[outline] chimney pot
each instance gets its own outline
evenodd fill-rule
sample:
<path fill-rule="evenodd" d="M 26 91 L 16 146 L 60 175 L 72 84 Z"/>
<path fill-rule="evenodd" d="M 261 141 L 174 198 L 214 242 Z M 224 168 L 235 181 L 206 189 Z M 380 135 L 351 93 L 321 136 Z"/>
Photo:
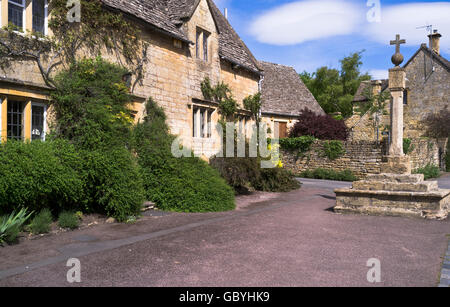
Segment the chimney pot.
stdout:
<path fill-rule="evenodd" d="M 433 34 L 428 35 L 429 39 L 429 48 L 437 54 L 440 55 L 440 38 L 443 36 L 437 32 L 439 31 L 434 29 Z"/>

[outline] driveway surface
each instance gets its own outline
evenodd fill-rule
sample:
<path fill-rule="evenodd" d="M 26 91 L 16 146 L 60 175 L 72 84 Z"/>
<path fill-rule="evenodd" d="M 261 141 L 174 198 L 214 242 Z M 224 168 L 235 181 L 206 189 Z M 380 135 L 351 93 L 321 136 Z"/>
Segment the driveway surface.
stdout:
<path fill-rule="evenodd" d="M 239 197 L 237 210 L 232 212 L 201 214 L 186 214 L 153 212 L 134 225 L 112 224 L 25 241 L 18 245 L 0 248 L 0 286 L 223 286 L 227 287 L 260 286 L 438 286 L 444 256 L 447 252 L 450 229 L 450 221 L 430 221 L 406 218 L 339 215 L 330 210 L 335 204 L 333 189 L 349 185 L 348 183 L 300 179 L 304 184 L 300 190 L 282 194 L 261 194 Z M 81 283 L 68 284 L 66 263 L 69 258 L 78 258 L 81 264 Z M 367 261 L 374 258 L 381 262 L 381 282 L 373 284 L 367 281 Z M 450 178 L 441 179 L 441 185 L 450 187 Z"/>

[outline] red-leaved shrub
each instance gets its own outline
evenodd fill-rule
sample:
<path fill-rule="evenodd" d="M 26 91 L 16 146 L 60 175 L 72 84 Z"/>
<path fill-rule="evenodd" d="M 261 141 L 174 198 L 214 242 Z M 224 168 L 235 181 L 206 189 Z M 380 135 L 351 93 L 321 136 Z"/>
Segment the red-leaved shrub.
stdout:
<path fill-rule="evenodd" d="M 332 116 L 328 115 L 318 115 L 308 109 L 304 109 L 301 113 L 299 120 L 290 131 L 290 137 L 313 136 L 318 139 L 325 140 L 339 140 L 346 141 L 349 133 L 344 121 L 336 120 Z"/>

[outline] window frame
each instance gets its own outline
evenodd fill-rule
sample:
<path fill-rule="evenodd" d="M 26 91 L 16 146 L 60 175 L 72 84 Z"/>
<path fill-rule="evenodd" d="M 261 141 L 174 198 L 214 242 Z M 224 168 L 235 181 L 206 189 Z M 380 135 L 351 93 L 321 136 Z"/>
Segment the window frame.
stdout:
<path fill-rule="evenodd" d="M 48 0 L 44 0 L 44 33 L 41 34 L 45 35 L 43 36 L 48 35 Z M 32 31 L 34 31 L 33 26 L 33 19 L 34 15 L 33 13 L 33 9 L 31 9 L 32 14 L 31 23 L 32 23 L 31 26 Z M 31 0 L 31 5 L 33 8 L 33 4 L 35 0 Z"/>
<path fill-rule="evenodd" d="M 29 125 L 30 125 L 29 130 L 30 128 L 30 140 L 33 141 L 33 133 L 32 135 L 33 129 L 33 106 L 42 107 L 43 107 L 44 110 L 43 115 L 43 133 L 41 137 L 41 141 L 45 141 L 47 130 L 46 124 L 47 120 L 47 104 L 40 102 L 31 101 L 31 107 Z"/>
<path fill-rule="evenodd" d="M 194 105 L 192 109 L 193 110 L 192 115 L 193 113 L 192 131 L 193 131 L 192 135 L 194 139 L 212 139 L 212 117 L 215 110 L 211 108 L 203 106 Z M 197 111 L 200 110 L 200 113 L 197 119 Z M 198 130 L 200 134 L 198 136 Z M 205 118 L 206 120 L 206 126 L 205 123 Z"/>
<path fill-rule="evenodd" d="M 25 136 L 26 116 L 25 112 L 26 102 L 20 99 L 16 99 L 12 98 L 14 99 L 9 99 L 7 100 L 6 119 L 6 139 L 9 140 L 14 139 L 18 140 L 23 141 L 25 140 Z M 16 124 L 10 123 L 9 119 L 10 115 L 9 109 L 12 104 L 12 102 L 16 103 L 20 103 L 20 107 L 21 121 L 20 126 L 21 130 L 20 134 L 20 138 L 14 137 L 10 137 L 9 134 L 9 126 L 18 126 L 18 124 Z M 20 112 L 15 112 L 18 113 Z"/>
<path fill-rule="evenodd" d="M 5 0 L 3 1 L 7 1 L 7 10 L 9 11 L 9 4 L 13 4 L 14 5 L 22 8 L 22 30 L 25 32 L 27 28 L 26 10 L 26 0 L 18 0 L 16 1 L 21 1 L 22 4 L 20 4 L 11 0 Z M 8 12 L 7 16 L 8 16 L 7 20 L 7 24 L 9 24 L 9 12 Z"/>

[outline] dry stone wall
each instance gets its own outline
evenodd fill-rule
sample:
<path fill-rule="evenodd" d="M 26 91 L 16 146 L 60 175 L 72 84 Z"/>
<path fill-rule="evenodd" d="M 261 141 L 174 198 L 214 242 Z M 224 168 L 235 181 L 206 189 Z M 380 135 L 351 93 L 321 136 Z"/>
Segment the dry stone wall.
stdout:
<path fill-rule="evenodd" d="M 387 152 L 387 141 L 380 142 L 364 141 L 344 142 L 345 154 L 335 160 L 331 160 L 323 154 L 324 141 L 316 141 L 311 147 L 309 151 L 299 156 L 294 152 L 290 152 L 283 149 L 281 153 L 284 166 L 295 174 L 299 174 L 307 170 L 313 170 L 318 168 L 329 169 L 340 171 L 349 170 L 360 179 L 364 179 L 370 174 L 377 174 L 381 173 L 381 168 L 382 158 Z M 413 170 L 426 166 L 428 164 L 444 167 L 442 162 L 447 140 L 421 139 L 414 139 L 412 142 L 413 150 L 410 155 Z"/>

